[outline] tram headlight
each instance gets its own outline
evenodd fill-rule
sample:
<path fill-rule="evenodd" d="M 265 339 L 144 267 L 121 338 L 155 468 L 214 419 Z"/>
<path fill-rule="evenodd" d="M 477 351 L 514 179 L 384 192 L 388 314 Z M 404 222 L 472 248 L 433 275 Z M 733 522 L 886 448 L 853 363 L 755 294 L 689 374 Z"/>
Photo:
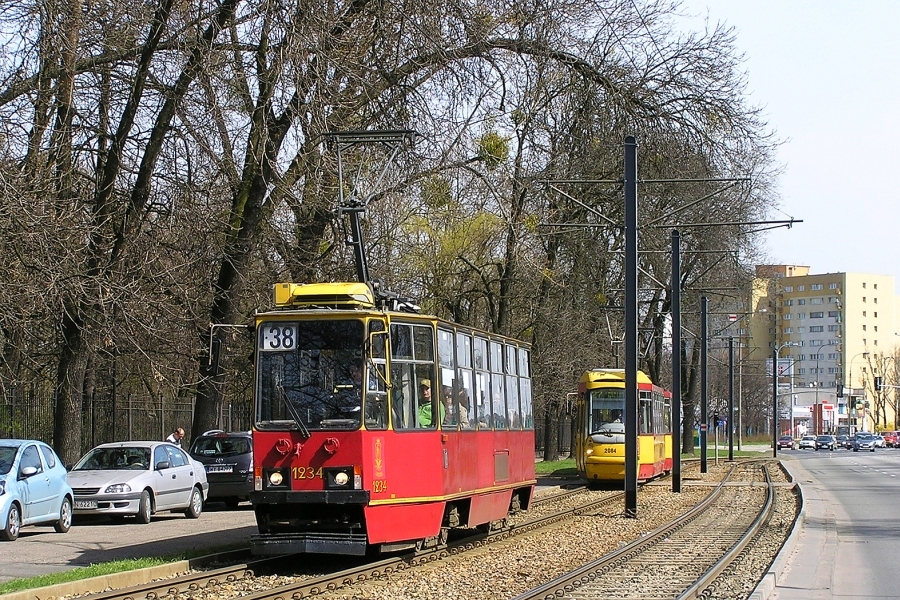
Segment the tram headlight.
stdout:
<path fill-rule="evenodd" d="M 587 439 L 585 446 L 585 454 L 586 456 L 590 456 L 592 455 L 594 450 L 593 449 L 594 444 L 590 438 Z"/>
<path fill-rule="evenodd" d="M 280 486 L 283 482 L 283 477 L 281 473 L 277 471 L 270 473 L 269 478 L 269 483 L 274 486 Z"/>
<path fill-rule="evenodd" d="M 325 469 L 324 473 L 325 483 L 325 489 L 329 490 L 340 489 L 353 489 L 354 485 L 354 467 L 335 467 Z"/>
<path fill-rule="evenodd" d="M 287 490 L 290 486 L 289 470 L 284 468 L 273 468 L 271 469 L 264 469 L 263 475 L 264 487 L 268 490 Z"/>

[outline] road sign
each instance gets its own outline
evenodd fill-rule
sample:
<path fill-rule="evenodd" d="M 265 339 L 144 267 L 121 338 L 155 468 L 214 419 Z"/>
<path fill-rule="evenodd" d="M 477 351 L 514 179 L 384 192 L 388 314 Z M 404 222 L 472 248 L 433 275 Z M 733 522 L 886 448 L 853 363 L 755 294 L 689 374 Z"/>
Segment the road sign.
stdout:
<path fill-rule="evenodd" d="M 707 430 L 707 424 L 700 424 L 700 431 L 702 432 L 706 432 Z"/>
<path fill-rule="evenodd" d="M 731 322 L 733 322 L 737 321 L 738 315 L 734 314 L 729 314 L 728 316 L 728 320 Z"/>

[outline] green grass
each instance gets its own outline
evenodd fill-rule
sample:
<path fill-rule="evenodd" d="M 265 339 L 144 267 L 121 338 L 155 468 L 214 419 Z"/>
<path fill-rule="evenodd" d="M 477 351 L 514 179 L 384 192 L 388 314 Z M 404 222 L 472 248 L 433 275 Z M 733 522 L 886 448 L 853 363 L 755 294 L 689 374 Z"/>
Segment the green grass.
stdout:
<path fill-rule="evenodd" d="M 535 470 L 538 475 L 562 477 L 569 476 L 577 476 L 577 470 L 574 458 L 553 461 L 543 461 L 535 463 Z"/>
<path fill-rule="evenodd" d="M 211 554 L 245 547 L 232 545 L 227 547 L 192 550 L 166 556 L 119 560 L 77 568 L 71 570 L 32 577 L 13 580 L 0 584 L 0 594 L 5 594 L 30 589 L 76 581 L 104 575 L 108 575 L 138 569 L 146 568 L 183 560 L 188 560 Z"/>

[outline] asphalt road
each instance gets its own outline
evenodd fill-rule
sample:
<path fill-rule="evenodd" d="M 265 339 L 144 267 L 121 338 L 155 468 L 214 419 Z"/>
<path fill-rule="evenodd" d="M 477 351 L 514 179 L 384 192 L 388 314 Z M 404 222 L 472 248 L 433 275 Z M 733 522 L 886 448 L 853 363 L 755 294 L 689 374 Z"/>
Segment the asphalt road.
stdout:
<path fill-rule="evenodd" d="M 209 503 L 198 519 L 189 519 L 180 513 L 162 513 L 155 515 L 149 525 L 138 524 L 131 519 L 116 524 L 104 517 L 76 518 L 70 531 L 65 534 L 56 533 L 52 526 L 30 526 L 22 528 L 19 539 L 14 542 L 0 542 L 0 582 L 50 573 L 122 559 L 167 555 L 188 550 L 210 550 L 248 542 L 250 535 L 258 532 L 251 504 L 244 502 L 236 510 L 228 510 L 222 503 Z"/>

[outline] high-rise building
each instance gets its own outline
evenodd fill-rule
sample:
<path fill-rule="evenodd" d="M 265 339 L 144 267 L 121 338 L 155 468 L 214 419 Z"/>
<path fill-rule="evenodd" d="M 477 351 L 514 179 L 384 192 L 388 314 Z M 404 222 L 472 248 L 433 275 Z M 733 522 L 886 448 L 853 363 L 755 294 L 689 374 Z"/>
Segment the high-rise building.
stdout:
<path fill-rule="evenodd" d="M 898 409 L 898 341 L 898 320 L 900 300 L 896 294 L 894 276 L 857 273 L 835 273 L 811 274 L 809 267 L 793 265 L 761 265 L 756 268 L 749 333 L 753 345 L 767 349 L 770 358 L 778 348 L 780 382 L 791 387 L 778 395 L 787 397 L 780 403 L 782 420 L 790 414 L 790 421 L 782 423 L 782 429 L 790 427 L 795 435 L 806 433 L 849 433 L 882 429 L 896 429 Z M 876 377 L 880 388 L 876 391 Z"/>

